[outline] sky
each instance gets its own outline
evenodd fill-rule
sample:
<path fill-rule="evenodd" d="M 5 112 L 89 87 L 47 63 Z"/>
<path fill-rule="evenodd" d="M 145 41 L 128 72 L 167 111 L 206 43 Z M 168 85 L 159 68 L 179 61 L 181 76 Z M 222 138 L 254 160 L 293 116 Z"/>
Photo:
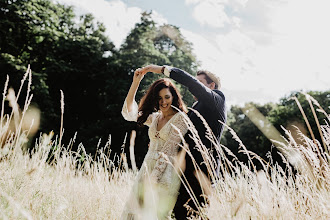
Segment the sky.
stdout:
<path fill-rule="evenodd" d="M 178 27 L 185 38 L 193 44 L 193 51 L 201 65 L 200 68 L 209 70 L 217 74 L 221 78 L 222 86 L 228 105 L 242 105 L 247 102 L 253 102 L 263 104 L 270 102 L 278 103 L 280 99 L 287 96 L 293 91 L 325 91 L 330 89 L 330 0 L 168 0 L 164 1 L 158 0 L 53 0 L 62 4 L 73 5 L 77 15 L 92 13 L 96 19 L 104 24 L 107 29 L 106 34 L 118 49 L 134 25 L 140 21 L 142 11 L 152 11 L 154 20 L 159 24 L 168 23 Z"/>

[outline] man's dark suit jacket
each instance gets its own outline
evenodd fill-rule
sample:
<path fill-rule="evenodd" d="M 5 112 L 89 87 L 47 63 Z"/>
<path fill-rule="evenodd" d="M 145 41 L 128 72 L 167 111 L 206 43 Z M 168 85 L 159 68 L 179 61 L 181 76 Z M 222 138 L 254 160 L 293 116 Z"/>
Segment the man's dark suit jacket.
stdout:
<path fill-rule="evenodd" d="M 181 84 L 187 87 L 192 94 L 198 99 L 197 103 L 193 107 L 193 109 L 198 111 L 204 118 L 208 124 L 219 143 L 220 141 L 221 135 L 223 131 L 223 125 L 219 121 L 226 123 L 226 117 L 225 97 L 223 93 L 219 90 L 212 90 L 204 85 L 195 78 L 186 72 L 180 69 L 172 67 L 167 67 L 170 73 L 169 77 Z M 206 137 L 206 128 L 201 120 L 191 109 L 188 113 L 188 116 L 198 132 L 200 138 L 203 143 L 210 151 L 213 147 L 212 143 Z M 188 144 L 191 151 L 196 161 L 200 164 L 203 160 L 201 154 L 194 149 L 195 143 L 189 136 L 189 132 L 185 135 L 185 139 Z M 206 172 L 205 167 L 202 171 Z M 218 154 L 213 154 L 214 157 Z"/>

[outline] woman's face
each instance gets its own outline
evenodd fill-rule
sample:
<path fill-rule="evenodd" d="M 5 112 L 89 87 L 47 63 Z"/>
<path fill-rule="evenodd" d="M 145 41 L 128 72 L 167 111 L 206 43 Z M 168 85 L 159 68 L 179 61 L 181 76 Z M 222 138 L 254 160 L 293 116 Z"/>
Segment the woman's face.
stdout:
<path fill-rule="evenodd" d="M 159 109 L 163 112 L 165 112 L 172 108 L 171 106 L 173 101 L 173 97 L 171 93 L 169 88 L 162 88 L 164 89 L 160 90 L 158 100 L 159 105 Z"/>

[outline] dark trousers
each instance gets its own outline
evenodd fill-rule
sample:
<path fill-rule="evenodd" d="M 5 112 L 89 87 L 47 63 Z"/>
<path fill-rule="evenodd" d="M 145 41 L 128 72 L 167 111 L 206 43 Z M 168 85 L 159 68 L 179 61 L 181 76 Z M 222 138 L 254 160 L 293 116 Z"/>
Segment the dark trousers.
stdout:
<path fill-rule="evenodd" d="M 178 196 L 177 201 L 173 210 L 176 219 L 178 220 L 182 220 L 187 219 L 187 218 L 191 213 L 195 213 L 190 211 L 191 208 L 196 211 L 198 210 L 196 206 L 183 183 L 181 183 L 181 185 Z M 186 168 L 184 174 L 194 194 L 197 199 L 200 206 L 205 203 L 205 199 L 202 194 L 203 194 L 202 188 L 201 187 L 197 179 L 194 174 L 194 167 L 190 157 L 186 154 Z M 206 167 L 201 167 L 201 169 L 207 176 L 207 172 Z M 197 157 L 200 161 L 201 159 L 196 154 L 195 160 Z M 184 206 L 187 205 L 190 207 L 188 209 Z M 186 180 L 185 183 L 187 185 Z"/>

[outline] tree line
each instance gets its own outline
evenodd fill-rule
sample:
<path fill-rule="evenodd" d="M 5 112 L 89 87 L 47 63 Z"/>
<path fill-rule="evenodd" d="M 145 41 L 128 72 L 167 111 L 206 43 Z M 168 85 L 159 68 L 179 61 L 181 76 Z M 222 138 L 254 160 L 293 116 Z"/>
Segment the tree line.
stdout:
<path fill-rule="evenodd" d="M 170 24 L 158 25 L 151 18 L 151 12 L 142 12 L 141 21 L 135 24 L 120 48 L 116 48 L 109 38 L 105 34 L 105 28 L 103 24 L 96 21 L 91 14 L 80 16 L 78 22 L 72 7 L 54 3 L 49 0 L 0 0 L 0 89 L 3 90 L 7 75 L 10 77 L 9 86 L 17 90 L 27 67 L 30 63 L 32 71 L 32 81 L 33 105 L 39 108 L 41 112 L 41 119 L 40 132 L 48 132 L 53 131 L 59 135 L 61 117 L 60 102 L 60 89 L 64 92 L 65 102 L 64 125 L 64 134 L 62 143 L 68 143 L 77 133 L 74 148 L 81 142 L 84 146 L 87 152 L 93 154 L 98 146 L 104 146 L 111 134 L 111 148 L 113 152 L 118 153 L 122 151 L 123 142 L 133 129 L 137 131 L 135 152 L 137 164 L 141 165 L 148 144 L 147 129 L 137 127 L 135 123 L 126 122 L 121 115 L 121 108 L 132 80 L 132 75 L 135 69 L 150 63 L 175 66 L 194 74 L 200 65 L 192 51 L 192 44 L 182 36 L 179 28 Z M 228 112 L 228 125 L 233 128 L 248 148 L 265 158 L 267 153 L 271 148 L 271 143 L 253 123 L 244 114 L 239 106 L 232 106 Z M 280 126 L 290 126 L 295 123 L 305 127 L 305 123 L 295 102 L 284 97 L 278 104 L 270 103 L 263 105 L 253 104 L 281 132 Z M 311 95 L 320 102 L 321 106 L 328 107 L 330 102 L 330 91 L 322 92 L 312 91 Z M 143 80 L 136 98 L 141 98 L 146 89 L 152 82 L 161 76 L 150 74 Z M 300 93 L 295 92 L 291 95 L 298 97 L 311 123 L 316 123 L 308 103 Z M 221 142 L 236 153 L 238 144 L 232 139 L 229 132 L 225 131 Z M 187 105 L 191 106 L 194 99 L 185 87 L 178 85 Z M 312 126 L 316 136 L 318 133 L 317 126 Z M 320 122 L 325 118 L 322 114 L 318 114 Z M 19 100 L 21 107 L 24 102 Z M 245 160 L 244 155 L 239 158 Z M 6 111 L 11 111 L 7 106 Z"/>

